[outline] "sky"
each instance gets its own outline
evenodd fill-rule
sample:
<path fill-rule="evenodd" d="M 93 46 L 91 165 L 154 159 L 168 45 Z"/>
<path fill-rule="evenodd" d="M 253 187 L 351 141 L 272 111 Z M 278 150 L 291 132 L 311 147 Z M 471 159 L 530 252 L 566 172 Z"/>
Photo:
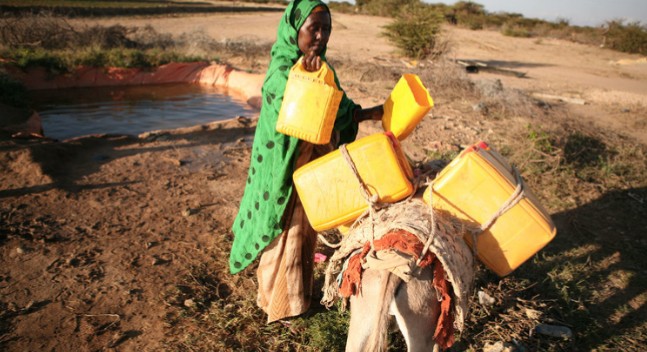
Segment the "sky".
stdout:
<path fill-rule="evenodd" d="M 637 21 L 647 26 L 647 0 L 475 0 L 474 2 L 484 5 L 486 12 L 505 12 L 520 13 L 529 18 L 538 18 L 553 21 L 559 18 L 567 19 L 571 25 L 590 26 L 598 26 L 604 24 L 607 20 L 622 19 L 632 22 Z M 429 3 L 440 3 L 453 4 L 458 0 L 423 0 Z"/>

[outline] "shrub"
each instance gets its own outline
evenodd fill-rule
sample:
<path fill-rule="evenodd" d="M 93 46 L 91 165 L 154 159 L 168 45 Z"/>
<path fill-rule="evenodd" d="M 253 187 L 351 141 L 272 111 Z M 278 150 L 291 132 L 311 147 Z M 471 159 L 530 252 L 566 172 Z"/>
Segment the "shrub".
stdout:
<path fill-rule="evenodd" d="M 440 14 L 430 9 L 426 5 L 419 3 L 411 3 L 401 10 L 395 20 L 395 21 L 385 27 L 384 35 L 408 57 L 418 59 L 426 58 L 435 55 L 439 54 L 438 48 L 441 25 L 444 21 L 444 17 Z"/>
<path fill-rule="evenodd" d="M 378 16 L 391 17 L 397 17 L 400 10 L 411 4 L 419 3 L 419 0 L 372 0 L 364 2 L 366 3 L 360 7 L 361 11 L 370 15 Z"/>
<path fill-rule="evenodd" d="M 206 54 L 199 59 L 195 53 L 194 43 L 205 48 L 202 52 L 214 50 L 237 51 L 242 49 L 238 47 L 230 48 L 226 45 L 214 45 L 215 41 L 210 38 L 205 42 L 195 43 L 195 36 L 175 38 L 171 35 L 157 33 L 151 26 L 139 27 L 126 27 L 121 25 L 82 27 L 74 30 L 63 17 L 40 13 L 16 17 L 0 17 L 0 57 L 7 59 L 17 66 L 24 69 L 37 66 L 46 68 L 50 73 L 57 74 L 68 72 L 77 66 L 103 67 L 107 66 L 131 68 L 136 67 L 153 67 L 172 62 L 205 61 Z M 246 48 L 246 52 L 259 52 L 258 46 Z M 184 56 L 178 52 L 188 52 Z"/>
<path fill-rule="evenodd" d="M 501 33 L 506 36 L 517 37 L 528 38 L 532 36 L 532 34 L 529 29 L 528 29 L 517 24 L 508 22 L 504 24 L 501 28 Z"/>
<path fill-rule="evenodd" d="M 459 1 L 453 5 L 453 9 L 455 10 L 456 14 L 464 16 L 481 16 L 486 14 L 485 10 L 483 5 L 469 1 Z"/>
<path fill-rule="evenodd" d="M 352 4 L 347 1 L 340 1 L 342 2 L 335 1 L 332 1 L 328 2 L 328 8 L 335 13 L 354 13 L 359 6 L 359 2 L 356 2 L 356 5 Z"/>
<path fill-rule="evenodd" d="M 0 72 L 0 103 L 16 107 L 25 107 L 28 105 L 27 92 L 26 88 L 20 83 L 14 80 L 4 73 Z"/>
<path fill-rule="evenodd" d="M 64 58 L 63 58 L 54 51 L 47 50 L 40 48 L 21 48 L 14 50 L 2 50 L 1 56 L 14 62 L 19 67 L 24 69 L 37 66 L 49 68 L 47 69 L 53 73 L 63 73 L 68 72 L 68 66 Z"/>
<path fill-rule="evenodd" d="M 647 29 L 638 22 L 634 22 L 626 24 L 618 20 L 617 20 L 607 22 L 606 45 L 612 49 L 624 52 L 632 53 L 647 54 Z"/>
<path fill-rule="evenodd" d="M 158 33 L 150 26 L 140 27 L 126 27 L 122 25 L 81 27 L 76 29 L 71 26 L 64 17 L 54 15 L 50 13 L 38 13 L 38 14 L 15 17 L 0 17 L 0 42 L 4 47 L 13 48 L 41 48 L 51 50 L 59 50 L 92 46 L 97 46 L 103 49 L 122 48 L 132 48 L 145 49 L 155 47 L 167 48 L 174 44 L 171 35 Z"/>
<path fill-rule="evenodd" d="M 73 42 L 68 44 L 82 47 L 90 45 L 97 45 L 104 49 L 117 48 L 133 48 L 139 46 L 136 42 L 128 38 L 130 30 L 124 26 L 120 25 L 113 25 L 108 27 L 98 26 L 94 26 L 87 28 L 83 31 L 77 32 L 73 39 Z"/>
<path fill-rule="evenodd" d="M 567 18 L 562 17 L 558 17 L 554 25 L 559 28 L 565 28 L 570 26 L 570 20 Z"/>
<path fill-rule="evenodd" d="M 0 42 L 3 46 L 12 47 L 40 47 L 46 49 L 60 49 L 68 46 L 74 33 L 73 29 L 66 21 L 63 17 L 57 16 L 50 13 L 40 13 L 38 14 L 15 17 L 4 16 L 0 17 Z"/>

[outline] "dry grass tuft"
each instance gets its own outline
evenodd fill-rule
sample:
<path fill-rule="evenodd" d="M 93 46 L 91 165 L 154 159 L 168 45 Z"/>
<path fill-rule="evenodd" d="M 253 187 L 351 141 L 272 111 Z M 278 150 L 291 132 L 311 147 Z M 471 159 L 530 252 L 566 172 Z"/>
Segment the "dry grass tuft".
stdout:
<path fill-rule="evenodd" d="M 0 16 L 0 39 L 3 46 L 10 47 L 41 47 L 49 49 L 58 48 L 69 40 L 74 31 L 64 18 L 48 13 L 36 14 L 38 15 L 11 17 L 13 16 Z M 47 38 L 47 40 L 42 39 Z"/>
<path fill-rule="evenodd" d="M 437 96 L 448 100 L 452 100 L 464 98 L 476 98 L 478 94 L 475 89 L 475 85 L 467 75 L 464 68 L 450 61 L 445 57 L 434 61 L 431 69 L 425 69 L 419 70 L 418 74 L 427 87 L 434 90 Z"/>
<path fill-rule="evenodd" d="M 48 13 L 37 14 L 14 17 L 0 17 L 0 50 L 3 57 L 11 60 L 21 67 L 42 66 L 55 73 L 66 72 L 80 65 L 99 67 L 109 66 L 124 67 L 152 67 L 171 62 L 202 61 L 215 61 L 220 62 L 242 57 L 245 67 L 258 68 L 260 64 L 269 54 L 271 43 L 257 43 L 245 40 L 219 42 L 201 32 L 187 33 L 175 37 L 169 34 L 158 33 L 151 26 L 137 27 L 126 27 L 121 25 L 103 26 L 87 26 L 79 28 L 73 28 L 64 17 Z"/>

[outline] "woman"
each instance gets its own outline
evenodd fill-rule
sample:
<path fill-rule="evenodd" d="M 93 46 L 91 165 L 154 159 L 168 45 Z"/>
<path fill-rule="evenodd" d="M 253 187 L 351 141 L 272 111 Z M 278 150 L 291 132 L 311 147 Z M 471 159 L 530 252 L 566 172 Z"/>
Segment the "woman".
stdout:
<path fill-rule="evenodd" d="M 279 24 L 277 38 L 271 52 L 271 60 L 262 90 L 262 106 L 255 134 L 246 188 L 232 229 L 235 236 L 230 258 L 230 271 L 234 274 L 244 269 L 263 251 L 257 272 L 259 284 L 257 304 L 268 314 L 268 322 L 302 314 L 309 308 L 312 293 L 314 252 L 316 244 L 316 233 L 309 224 L 297 195 L 293 192 L 292 175 L 296 168 L 332 150 L 339 144 L 353 141 L 356 137 L 359 121 L 371 119 L 380 120 L 384 111 L 382 105 L 369 109 L 363 109 L 344 94 L 340 104 L 335 124 L 331 145 L 319 146 L 276 132 L 275 128 L 289 71 L 302 55 L 304 68 L 311 72 L 318 70 L 326 60 L 325 53 L 331 30 L 331 19 L 328 7 L 320 0 L 294 0 L 287 8 Z M 334 80 L 339 87 L 337 76 Z"/>

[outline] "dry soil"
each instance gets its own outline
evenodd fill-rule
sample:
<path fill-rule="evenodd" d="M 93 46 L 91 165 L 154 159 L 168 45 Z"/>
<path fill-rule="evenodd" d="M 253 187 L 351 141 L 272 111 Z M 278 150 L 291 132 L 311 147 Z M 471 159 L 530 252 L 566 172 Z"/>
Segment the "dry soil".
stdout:
<path fill-rule="evenodd" d="M 139 138 L 132 136 L 93 136 L 63 142 L 2 140 L 0 150 L 0 349 L 16 351 L 89 350 L 158 351 L 172 345 L 184 332 L 168 328 L 172 305 L 197 305 L 189 298 L 177 303 L 167 293 L 178 288 L 195 267 L 205 263 L 215 275 L 212 285 L 223 299 L 231 289 L 254 289 L 253 270 L 231 279 L 226 268 L 230 229 L 245 182 L 256 115 L 207 126 L 156 133 Z M 647 144 L 646 102 L 647 90 L 647 63 L 644 58 L 562 40 L 510 38 L 495 32 L 446 28 L 453 50 L 445 59 L 481 62 L 500 71 L 484 69 L 470 76 L 474 81 L 501 82 L 503 87 L 542 95 L 545 102 L 565 108 L 570 119 L 584 121 L 602 130 L 613 130 L 637 144 Z M 339 66 L 339 77 L 349 96 L 365 106 L 382 103 L 400 74 L 416 66 L 422 70 L 438 62 L 414 62 L 398 57 L 395 48 L 379 35 L 386 18 L 335 14 L 328 58 Z M 110 18 L 92 22 L 97 24 L 150 25 L 162 33 L 204 33 L 217 39 L 242 39 L 264 42 L 273 42 L 280 13 L 245 13 L 146 18 Z M 451 143 L 465 144 L 481 139 L 495 139 L 506 125 L 483 122 L 459 97 L 454 101 L 441 100 L 404 146 L 413 159 L 423 160 L 426 151 Z M 363 134 L 380 130 L 379 125 L 369 123 L 361 128 Z M 581 99 L 586 104 L 560 102 L 559 98 L 577 102 Z M 510 74 L 510 70 L 523 73 L 523 77 Z"/>

